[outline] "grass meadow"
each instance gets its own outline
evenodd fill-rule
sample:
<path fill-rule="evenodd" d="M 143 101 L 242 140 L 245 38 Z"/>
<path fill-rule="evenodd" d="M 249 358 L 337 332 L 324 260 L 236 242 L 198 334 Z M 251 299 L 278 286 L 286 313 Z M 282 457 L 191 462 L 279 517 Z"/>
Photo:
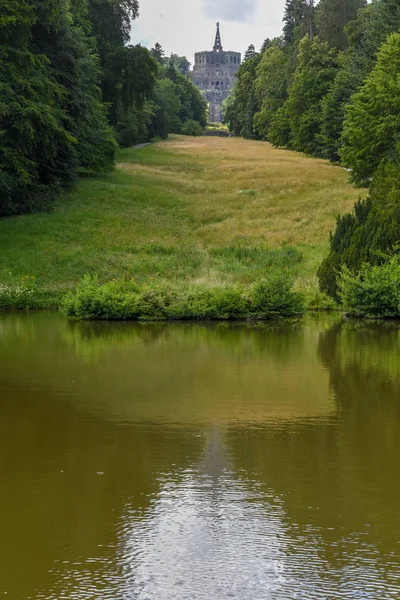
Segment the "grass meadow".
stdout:
<path fill-rule="evenodd" d="M 260 279 L 272 266 L 292 273 L 296 280 L 296 287 L 311 297 L 316 289 L 316 271 L 321 260 L 328 250 L 329 236 L 337 214 L 350 211 L 362 192 L 349 184 L 347 171 L 326 162 L 289 151 L 272 148 L 269 144 L 234 138 L 172 136 L 169 140 L 138 149 L 120 150 L 116 171 L 108 175 L 86 175 L 57 201 L 52 212 L 7 218 L 0 221 L 0 283 L 18 284 L 25 277 L 34 281 L 42 306 L 53 305 L 86 274 L 97 274 L 102 282 L 123 278 L 134 279 L 139 283 L 181 282 L 210 286 L 225 284 L 249 285 Z"/>

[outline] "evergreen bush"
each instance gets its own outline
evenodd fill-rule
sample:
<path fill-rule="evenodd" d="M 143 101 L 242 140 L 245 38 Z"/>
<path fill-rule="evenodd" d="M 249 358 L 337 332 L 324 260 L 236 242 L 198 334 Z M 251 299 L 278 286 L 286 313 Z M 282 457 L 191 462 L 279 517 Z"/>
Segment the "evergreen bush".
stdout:
<path fill-rule="evenodd" d="M 395 158 L 391 161 L 386 160 L 381 163 L 376 175 L 368 199 L 357 202 L 352 213 L 337 217 L 336 230 L 331 238 L 329 255 L 323 261 L 318 271 L 318 275 L 321 291 L 325 292 L 332 298 L 339 299 L 337 279 L 343 265 L 357 274 L 364 262 L 373 265 L 381 265 L 390 258 L 400 245 L 400 149 L 398 149 Z"/>

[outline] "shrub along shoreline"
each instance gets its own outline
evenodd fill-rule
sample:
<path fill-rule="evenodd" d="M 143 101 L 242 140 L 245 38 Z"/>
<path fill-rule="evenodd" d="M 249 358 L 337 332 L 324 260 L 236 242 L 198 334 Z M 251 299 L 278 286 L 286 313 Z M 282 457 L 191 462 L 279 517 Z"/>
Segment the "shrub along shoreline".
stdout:
<path fill-rule="evenodd" d="M 174 286 L 166 283 L 153 286 L 146 284 L 141 285 L 133 281 L 114 281 L 101 285 L 96 276 L 87 275 L 78 284 L 75 292 L 68 293 L 62 302 L 61 310 L 66 316 L 84 320 L 129 320 L 152 321 L 181 320 L 241 320 L 246 319 L 271 320 L 283 317 L 302 316 L 305 308 L 304 299 L 300 293 L 293 290 L 293 284 L 291 278 L 276 271 L 272 271 L 267 278 L 248 287 L 238 286 L 218 286 L 186 285 Z"/>

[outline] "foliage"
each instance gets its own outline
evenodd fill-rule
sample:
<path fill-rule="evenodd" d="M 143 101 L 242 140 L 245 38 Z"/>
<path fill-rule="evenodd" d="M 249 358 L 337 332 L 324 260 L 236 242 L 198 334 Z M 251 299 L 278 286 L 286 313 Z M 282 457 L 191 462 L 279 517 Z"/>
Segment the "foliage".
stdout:
<path fill-rule="evenodd" d="M 358 10 L 367 6 L 367 0 L 320 0 L 317 9 L 317 17 L 316 17 L 319 35 L 322 41 L 326 41 L 331 48 L 336 48 L 340 50 L 346 50 L 348 43 L 348 39 L 344 29 L 350 21 L 356 20 Z"/>
<path fill-rule="evenodd" d="M 199 122 L 192 119 L 186 121 L 182 127 L 180 132 L 184 135 L 193 136 L 199 136 L 203 135 L 204 131 L 204 129 L 200 124 Z"/>
<path fill-rule="evenodd" d="M 224 105 L 224 121 L 236 135 L 251 139 L 256 137 L 253 120 L 255 113 L 259 111 L 254 83 L 256 76 L 257 67 L 261 58 L 261 54 L 255 54 L 243 62 L 240 67 L 238 73 L 238 80 L 231 97 Z"/>
<path fill-rule="evenodd" d="M 256 52 L 254 44 L 251 44 L 246 51 L 244 55 L 244 61 L 246 61 L 250 59 L 255 57 L 257 53 Z"/>
<path fill-rule="evenodd" d="M 105 107 L 102 103 L 98 86 L 99 73 L 95 50 L 86 30 L 80 23 L 81 16 L 75 16 L 69 9 L 69 4 L 63 0 L 37 0 L 33 2 L 9 0 L 4 7 L 0 24 L 1 39 L 0 54 L 0 132 L 1 161 L 0 166 L 0 214 L 12 214 L 46 208 L 60 187 L 73 181 L 80 166 L 102 171 L 113 167 L 115 141 L 106 121 Z"/>
<path fill-rule="evenodd" d="M 281 107 L 280 107 L 272 117 L 268 130 L 268 140 L 276 147 L 290 147 L 291 143 L 290 142 L 292 133 L 291 132 L 290 122 L 287 104 L 286 103 Z M 257 127 L 260 127 L 259 122 Z"/>
<path fill-rule="evenodd" d="M 284 42 L 286 46 L 294 45 L 307 34 L 310 34 L 310 27 L 312 31 L 314 20 L 314 3 L 309 0 L 286 0 L 283 22 L 284 22 L 283 33 Z"/>
<path fill-rule="evenodd" d="M 164 55 L 165 57 L 165 53 L 161 45 L 162 44 L 156 43 L 155 45 L 150 51 L 151 56 L 161 65 L 163 65 L 165 60 Z"/>
<path fill-rule="evenodd" d="M 339 293 L 345 310 L 353 315 L 371 318 L 400 318 L 400 257 L 395 255 L 392 259 L 382 265 L 363 264 L 358 275 L 352 272 L 344 266 L 339 279 Z"/>
<path fill-rule="evenodd" d="M 396 160 L 383 162 L 378 170 L 368 199 L 356 203 L 353 214 L 347 214 L 338 217 L 335 232 L 331 237 L 330 252 L 319 268 L 318 275 L 321 289 L 334 298 L 338 298 L 337 277 L 344 265 L 353 272 L 359 272 L 363 263 L 368 263 L 374 265 L 380 265 L 397 249 L 400 243 L 400 164 L 398 156 Z"/>
<path fill-rule="evenodd" d="M 172 53 L 168 59 L 164 59 L 164 64 L 167 66 L 171 66 L 177 70 L 181 75 L 188 75 L 190 70 L 191 64 L 189 60 L 184 56 L 179 56 L 176 54 Z"/>
<path fill-rule="evenodd" d="M 335 162 L 340 161 L 339 151 L 341 147 L 342 143 L 341 137 L 345 115 L 346 106 L 352 95 L 362 83 L 362 72 L 351 70 L 351 64 L 350 60 L 342 55 L 338 57 L 340 67 L 333 81 L 330 86 L 328 93 L 324 96 L 321 102 L 320 132 L 319 139 L 321 143 L 321 153 L 323 157 Z"/>
<path fill-rule="evenodd" d="M 32 44 L 32 29 L 36 22 L 35 7 L 26 1 L 15 0 L 4 6 L 0 22 L 1 32 L 0 61 L 0 161 L 0 214 L 9 214 L 33 210 L 46 204 L 58 187 L 59 181 L 56 177 L 49 178 L 49 172 L 63 143 L 69 144 L 68 133 L 62 128 L 60 102 L 63 92 L 62 87 L 52 80 L 47 57 L 36 51 Z"/>
<path fill-rule="evenodd" d="M 317 38 L 312 41 L 307 35 L 302 41 L 299 48 L 298 62 L 293 83 L 289 90 L 288 98 L 286 104 L 286 111 L 290 124 L 291 135 L 290 140 L 290 146 L 299 151 L 318 156 L 322 154 L 320 138 L 321 102 L 335 76 L 338 66 L 335 52 L 329 49 L 328 45 Z"/>
<path fill-rule="evenodd" d="M 149 320 L 210 319 L 221 320 L 251 318 L 268 319 L 301 315 L 304 309 L 303 300 L 300 294 L 293 291 L 290 277 L 274 271 L 268 278 L 255 284 L 252 288 L 224 287 L 185 286 L 179 288 L 164 284 L 150 287 L 146 284 L 141 286 L 134 281 L 115 281 L 100 285 L 97 276 L 86 275 L 78 284 L 75 292 L 67 295 L 62 304 L 62 310 L 67 316 L 87 320 Z"/>
<path fill-rule="evenodd" d="M 146 48 L 128 45 L 132 20 L 138 16 L 138 1 L 134 0 L 10 0 L 3 2 L 0 23 L 0 216 L 48 209 L 61 189 L 75 181 L 80 170 L 108 171 L 113 168 L 117 142 L 123 147 L 146 141 L 155 135 L 165 137 L 171 132 L 179 132 L 185 122 L 195 120 L 204 128 L 206 122 L 206 103 L 191 81 L 176 71 L 174 65 L 186 73 L 189 65 L 185 58 L 172 55 L 169 68 L 158 65 Z"/>
<path fill-rule="evenodd" d="M 263 52 L 261 59 L 256 69 L 255 92 L 260 111 L 254 115 L 254 127 L 258 136 L 262 139 L 269 139 L 269 130 L 272 121 L 277 112 L 283 105 L 287 97 L 287 83 L 285 75 L 286 69 L 287 57 L 282 48 L 278 45 L 272 45 Z"/>
<path fill-rule="evenodd" d="M 159 137 L 166 139 L 169 133 L 183 133 L 190 129 L 197 135 L 201 134 L 207 122 L 207 105 L 201 93 L 194 85 L 191 80 L 181 74 L 172 66 L 161 68 L 159 78 L 153 94 L 151 106 L 153 115 L 149 127 L 149 137 Z M 193 122 L 197 122 L 197 126 L 193 126 Z"/>
<path fill-rule="evenodd" d="M 340 154 L 344 165 L 352 169 L 352 180 L 359 184 L 368 184 L 382 160 L 393 155 L 399 140 L 400 132 L 400 81 L 398 75 L 400 68 L 400 33 L 391 35 L 379 51 L 377 64 L 365 81 L 364 85 L 352 97 L 351 101 L 346 110 L 346 117 L 342 136 L 343 144 Z"/>
<path fill-rule="evenodd" d="M 175 92 L 180 102 L 180 108 L 178 112 L 178 117 L 180 121 L 181 125 L 190 120 L 195 120 L 205 127 L 207 123 L 206 110 L 207 112 L 207 104 L 202 94 L 189 78 L 178 72 L 171 64 L 164 72 L 165 77 L 174 83 L 175 88 Z"/>
<path fill-rule="evenodd" d="M 101 88 L 104 102 L 107 103 L 109 122 L 116 133 L 119 144 L 124 147 L 133 145 L 149 139 L 149 133 L 148 129 L 150 122 L 149 102 L 152 96 L 156 82 L 158 69 L 156 60 L 152 57 L 151 52 L 139 45 L 134 46 L 128 45 L 131 29 L 131 23 L 138 15 L 138 0 L 88 0 L 88 16 L 91 26 L 91 30 L 95 38 L 100 59 L 101 69 Z"/>

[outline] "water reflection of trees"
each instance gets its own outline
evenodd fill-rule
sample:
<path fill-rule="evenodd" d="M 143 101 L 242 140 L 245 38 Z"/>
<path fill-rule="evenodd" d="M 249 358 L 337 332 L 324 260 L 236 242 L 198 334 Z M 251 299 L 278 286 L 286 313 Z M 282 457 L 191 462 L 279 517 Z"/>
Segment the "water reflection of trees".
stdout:
<path fill-rule="evenodd" d="M 91 322 L 68 322 L 65 337 L 68 343 L 73 345 L 78 354 L 87 355 L 95 355 L 102 351 L 107 352 L 115 345 L 121 346 L 130 344 L 135 341 L 140 341 L 147 344 L 173 339 L 177 341 L 194 341 L 205 344 L 218 344 L 219 350 L 229 352 L 229 354 L 242 353 L 247 346 L 252 353 L 256 352 L 263 353 L 268 351 L 274 355 L 285 357 L 295 356 L 303 342 L 302 332 L 305 326 L 300 319 L 273 323 L 252 322 L 244 323 L 221 322 L 215 323 L 181 323 L 145 323 Z"/>
<path fill-rule="evenodd" d="M 400 519 L 398 504 L 400 493 L 400 481 L 398 475 L 398 458 L 400 450 L 400 325 L 396 323 L 377 324 L 343 321 L 320 333 L 317 351 L 321 361 L 329 373 L 329 382 L 338 410 L 332 420 L 312 419 L 248 430 L 230 429 L 227 439 L 233 455 L 236 468 L 243 469 L 258 482 L 273 489 L 283 498 L 289 526 L 294 536 L 309 531 L 320 537 L 320 549 L 328 561 L 345 562 L 354 547 L 373 547 L 379 551 L 378 559 L 384 555 L 397 554 Z"/>

